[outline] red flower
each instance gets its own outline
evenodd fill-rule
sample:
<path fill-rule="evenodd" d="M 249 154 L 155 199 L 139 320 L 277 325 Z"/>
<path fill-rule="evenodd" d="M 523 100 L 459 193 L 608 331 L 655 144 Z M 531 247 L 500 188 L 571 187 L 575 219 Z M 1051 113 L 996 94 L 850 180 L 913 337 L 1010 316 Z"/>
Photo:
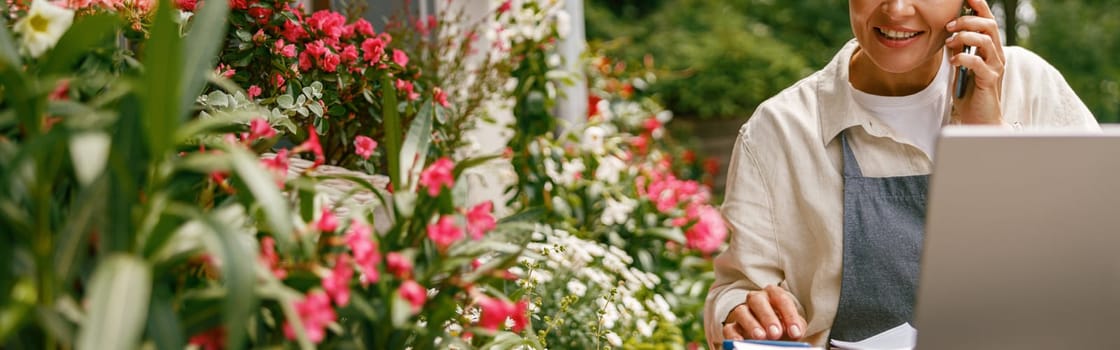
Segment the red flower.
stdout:
<path fill-rule="evenodd" d="M 386 258 L 387 269 L 395 276 L 401 279 L 406 279 L 410 278 L 414 267 L 411 261 L 403 255 L 397 252 L 389 252 Z"/>
<path fill-rule="evenodd" d="M 274 88 L 276 88 L 282 91 L 286 91 L 286 84 L 285 86 L 286 81 L 282 74 L 278 73 L 274 76 L 273 82 Z M 293 53 L 294 51 L 294 46 L 293 48 Z M 291 46 L 293 45 L 288 45 Z"/>
<path fill-rule="evenodd" d="M 250 141 L 262 138 L 268 138 L 276 135 L 275 131 L 264 118 L 258 118 L 251 119 L 250 124 L 250 132 L 247 136 L 243 134 L 243 139 Z M 250 89 L 250 95 L 253 95 L 253 85 Z M 259 94 L 259 88 L 257 88 L 257 94 Z"/>
<path fill-rule="evenodd" d="M 248 13 L 250 17 L 256 20 L 258 24 L 264 25 L 268 23 L 272 17 L 273 11 L 272 9 L 264 7 L 255 6 L 248 9 Z"/>
<path fill-rule="evenodd" d="M 311 151 L 315 156 L 315 160 L 311 168 L 314 168 L 325 163 L 325 156 L 316 131 L 312 125 L 308 127 L 309 134 L 308 139 L 294 149 L 294 153 L 306 152 Z"/>
<path fill-rule="evenodd" d="M 368 160 L 377 146 L 377 142 L 370 138 L 369 137 L 360 135 L 356 137 L 354 141 L 355 149 L 355 153 L 363 158 Z"/>
<path fill-rule="evenodd" d="M 225 348 L 226 331 L 223 326 L 219 326 L 195 335 L 189 339 L 189 344 L 198 346 L 201 350 L 220 350 Z"/>
<path fill-rule="evenodd" d="M 247 0 L 230 0 L 229 5 L 231 9 L 241 10 L 245 10 L 247 9 L 249 5 Z"/>
<path fill-rule="evenodd" d="M 392 57 L 393 62 L 397 64 L 402 67 L 404 67 L 409 63 L 409 58 L 405 52 L 401 50 L 395 49 L 393 51 L 393 59 Z"/>
<path fill-rule="evenodd" d="M 511 9 L 512 5 L 512 0 L 506 0 L 501 4 L 497 10 L 499 14 L 507 12 Z"/>
<path fill-rule="evenodd" d="M 307 37 L 307 33 L 303 26 L 296 22 L 289 20 L 284 23 L 284 27 L 281 34 L 284 38 L 290 42 L 297 42 L 301 39 Z"/>
<path fill-rule="evenodd" d="M 196 11 L 197 4 L 197 0 L 175 0 L 175 7 L 183 11 L 192 12 Z"/>
<path fill-rule="evenodd" d="M 346 240 L 354 256 L 354 260 L 362 273 L 361 283 L 365 286 L 371 283 L 376 283 L 379 279 L 379 273 L 377 266 L 381 258 L 377 243 L 371 240 L 372 230 L 369 226 L 355 219 L 351 224 L 348 232 L 346 236 Z"/>
<path fill-rule="evenodd" d="M 655 117 L 649 117 L 643 122 L 643 127 L 646 133 L 652 133 L 662 126 L 662 123 Z"/>
<path fill-rule="evenodd" d="M 413 314 L 418 313 L 426 301 L 427 297 L 427 292 L 425 288 L 413 280 L 407 280 L 401 284 L 399 291 L 401 298 L 407 301 L 411 304 Z"/>
<path fill-rule="evenodd" d="M 53 101 L 65 100 L 69 100 L 69 92 L 70 84 L 68 79 L 64 79 L 59 81 L 58 85 L 55 88 L 49 95 L 49 99 Z"/>
<path fill-rule="evenodd" d="M 433 89 L 434 97 L 435 101 L 442 106 L 446 108 L 450 106 L 450 105 L 447 99 L 447 94 L 441 88 L 437 87 Z"/>
<path fill-rule="evenodd" d="M 441 216 L 437 223 L 427 225 L 427 235 L 441 250 L 458 240 L 462 238 L 463 234 L 462 230 L 455 225 L 453 216 Z"/>
<path fill-rule="evenodd" d="M 454 165 L 450 159 L 446 157 L 442 157 L 433 163 L 421 173 L 419 183 L 427 189 L 430 196 L 435 198 L 440 192 L 441 188 L 445 186 L 450 189 L 454 186 L 453 169 Z"/>
<path fill-rule="evenodd" d="M 368 38 L 363 41 L 361 45 L 362 51 L 364 52 L 363 57 L 365 61 L 369 62 L 371 66 L 379 62 L 384 54 L 384 51 L 386 44 L 381 38 Z"/>
<path fill-rule="evenodd" d="M 598 103 L 603 99 L 593 94 L 589 94 L 588 113 L 588 118 L 589 120 L 596 116 L 600 114 L 599 108 L 598 107 Z"/>
<path fill-rule="evenodd" d="M 320 66 L 324 71 L 329 72 L 336 72 L 338 64 L 340 63 L 340 56 L 332 52 L 327 51 L 320 62 Z"/>
<path fill-rule="evenodd" d="M 346 254 L 342 254 L 338 258 L 334 267 L 328 275 L 322 279 L 321 284 L 323 288 L 337 306 L 341 307 L 347 305 L 350 297 L 350 281 L 353 276 L 353 270 L 349 263 L 349 258 Z"/>
<path fill-rule="evenodd" d="M 262 92 L 260 87 L 256 85 L 251 85 L 248 89 L 247 91 L 249 99 L 253 99 L 260 95 Z"/>
<path fill-rule="evenodd" d="M 295 307 L 309 340 L 315 343 L 321 342 L 326 336 L 326 326 L 338 317 L 330 305 L 330 300 L 328 296 L 322 292 L 310 292 L 303 300 L 295 302 Z M 285 322 L 283 326 L 286 337 L 292 341 L 297 337 L 289 322 Z"/>
<path fill-rule="evenodd" d="M 324 207 L 321 211 L 321 215 L 318 221 L 316 221 L 315 228 L 321 232 L 334 232 L 338 228 L 339 224 L 337 217 L 333 213 L 329 208 Z"/>
<path fill-rule="evenodd" d="M 496 226 L 496 222 L 492 214 L 493 206 L 491 201 L 486 201 L 474 206 L 467 214 L 468 225 L 467 223 L 468 230 L 472 238 L 476 240 L 481 239 L 484 234 L 492 229 Z"/>

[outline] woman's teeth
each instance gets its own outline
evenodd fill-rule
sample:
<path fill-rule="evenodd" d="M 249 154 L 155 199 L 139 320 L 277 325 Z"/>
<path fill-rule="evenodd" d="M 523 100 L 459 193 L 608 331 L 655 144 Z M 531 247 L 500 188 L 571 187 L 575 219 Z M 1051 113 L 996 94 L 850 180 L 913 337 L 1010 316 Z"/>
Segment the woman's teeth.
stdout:
<path fill-rule="evenodd" d="M 902 32 L 879 28 L 879 32 L 885 36 L 889 39 L 897 40 L 901 40 L 908 39 L 920 34 L 920 32 Z"/>

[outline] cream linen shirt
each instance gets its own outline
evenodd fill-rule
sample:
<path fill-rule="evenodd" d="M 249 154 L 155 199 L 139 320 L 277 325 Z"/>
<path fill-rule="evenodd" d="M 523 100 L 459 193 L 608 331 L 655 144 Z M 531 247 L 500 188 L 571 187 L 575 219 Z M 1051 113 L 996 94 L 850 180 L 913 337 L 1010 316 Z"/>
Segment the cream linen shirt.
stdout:
<path fill-rule="evenodd" d="M 722 342 L 722 322 L 735 306 L 744 302 L 748 291 L 759 290 L 768 285 L 778 285 L 792 293 L 807 324 L 805 341 L 824 347 L 837 310 L 840 291 L 843 235 L 843 190 L 840 132 L 849 128 L 849 142 L 866 177 L 887 177 L 929 174 L 933 163 L 919 148 L 904 142 L 885 124 L 876 119 L 852 99 L 849 81 L 849 61 L 859 45 L 853 40 L 846 44 L 828 65 L 761 104 L 740 130 L 728 169 L 727 188 L 722 212 L 732 231 L 729 248 L 714 259 L 715 281 L 710 290 L 704 311 L 705 327 L 710 344 L 717 346 Z M 1006 61 L 1002 95 L 1003 118 L 1006 123 L 1025 127 L 1066 127 L 1099 129 L 1095 119 L 1057 70 L 1035 54 L 1019 47 L 1004 47 Z"/>

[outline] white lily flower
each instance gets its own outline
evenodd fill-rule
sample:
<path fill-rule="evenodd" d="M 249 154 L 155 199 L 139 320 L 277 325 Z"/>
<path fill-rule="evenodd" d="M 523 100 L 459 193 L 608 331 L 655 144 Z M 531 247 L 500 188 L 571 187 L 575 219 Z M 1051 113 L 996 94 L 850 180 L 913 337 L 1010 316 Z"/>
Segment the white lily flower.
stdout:
<path fill-rule="evenodd" d="M 27 15 L 15 23 L 14 31 L 21 34 L 22 48 L 29 56 L 36 58 L 55 45 L 72 24 L 74 16 L 74 11 L 51 3 L 45 0 L 33 0 Z"/>

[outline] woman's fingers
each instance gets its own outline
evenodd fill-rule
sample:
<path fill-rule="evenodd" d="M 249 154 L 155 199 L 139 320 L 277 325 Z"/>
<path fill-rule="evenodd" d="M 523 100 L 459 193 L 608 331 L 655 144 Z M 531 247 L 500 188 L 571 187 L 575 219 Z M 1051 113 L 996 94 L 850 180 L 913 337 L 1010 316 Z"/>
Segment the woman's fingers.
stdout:
<path fill-rule="evenodd" d="M 778 314 L 785 327 L 788 337 L 792 339 L 801 339 L 804 335 L 805 326 L 805 321 L 798 311 L 796 305 L 791 295 L 785 290 L 776 286 L 770 286 L 766 288 L 771 304 Z"/>
<path fill-rule="evenodd" d="M 963 44 L 975 46 L 986 53 L 991 54 L 1003 61 L 1004 57 L 999 31 L 998 24 L 994 19 L 974 16 L 965 16 L 952 21 L 945 26 L 947 30 L 956 34 L 947 40 L 947 42 L 952 41 L 963 42 Z M 970 38 L 962 38 L 961 35 L 969 34 Z M 959 49 L 955 51 L 959 53 Z"/>
<path fill-rule="evenodd" d="M 744 303 L 735 307 L 731 312 L 726 320 L 726 324 L 736 326 L 735 332 L 741 337 L 738 339 L 759 339 L 757 340 L 767 339 L 767 333 L 759 323 L 752 313 L 748 304 Z M 724 328 L 725 337 L 728 334 L 726 325 Z"/>
<path fill-rule="evenodd" d="M 779 318 L 772 306 L 768 292 L 762 291 L 754 291 L 749 294 L 747 302 L 754 316 L 766 331 L 767 338 L 773 340 L 780 339 L 784 333 L 784 329 Z"/>

